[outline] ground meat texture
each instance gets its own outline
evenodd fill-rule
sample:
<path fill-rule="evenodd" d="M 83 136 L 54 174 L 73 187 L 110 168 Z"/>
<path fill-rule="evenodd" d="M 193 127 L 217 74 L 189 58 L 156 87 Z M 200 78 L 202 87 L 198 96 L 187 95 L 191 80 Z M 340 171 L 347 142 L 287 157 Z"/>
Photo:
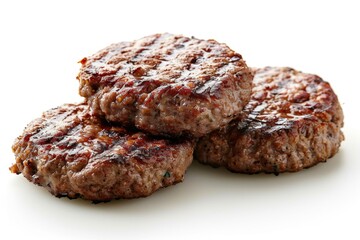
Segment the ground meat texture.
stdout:
<path fill-rule="evenodd" d="M 234 120 L 227 126 L 211 133 L 201 138 L 198 143 L 195 150 L 195 158 L 202 163 L 216 167 L 223 166 L 234 172 L 249 173 L 258 173 L 263 172 L 268 173 L 295 172 L 312 166 L 320 162 L 324 162 L 336 154 L 344 138 L 341 128 L 343 124 L 343 113 L 337 97 L 329 84 L 316 75 L 303 73 L 290 68 L 265 67 L 260 69 L 254 69 L 254 87 L 250 102 L 245 108 L 242 116 Z"/>
<path fill-rule="evenodd" d="M 151 194 L 156 190 L 182 181 L 186 170 L 192 161 L 194 144 L 193 140 L 177 139 L 172 140 L 152 137 L 136 130 L 129 130 L 108 124 L 90 116 L 87 105 L 82 104 L 76 105 L 68 104 L 50 110 L 44 113 L 42 117 L 31 122 L 26 128 L 21 136 L 16 139 L 13 148 L 16 158 L 16 162 L 10 169 L 13 173 L 22 174 L 31 182 L 46 188 L 57 197 L 65 196 L 72 198 L 82 198 L 94 201 L 108 201 L 112 199 L 145 197 Z"/>
<path fill-rule="evenodd" d="M 253 75 L 240 54 L 233 51 L 227 46 L 214 40 L 204 40 L 169 34 L 156 34 L 131 42 L 122 42 L 108 46 L 95 54 L 80 61 L 82 66 L 77 77 L 80 83 L 79 91 L 81 96 L 85 97 L 92 110 L 93 114 L 107 119 L 108 121 L 120 123 L 124 126 L 135 126 L 140 129 L 155 135 L 175 136 L 188 135 L 199 137 L 229 123 L 234 118 L 238 115 L 250 99 Z"/>

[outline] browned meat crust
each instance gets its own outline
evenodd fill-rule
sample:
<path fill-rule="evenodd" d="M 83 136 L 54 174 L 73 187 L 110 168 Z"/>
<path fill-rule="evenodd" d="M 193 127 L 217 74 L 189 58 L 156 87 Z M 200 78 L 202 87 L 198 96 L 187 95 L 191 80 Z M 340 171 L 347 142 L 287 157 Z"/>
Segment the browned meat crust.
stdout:
<path fill-rule="evenodd" d="M 30 181 L 47 188 L 51 193 L 57 196 L 66 196 L 70 198 L 75 198 L 79 197 L 95 201 L 106 201 L 118 198 L 132 198 L 148 196 L 161 187 L 165 187 L 182 181 L 186 170 L 192 161 L 194 142 L 187 140 L 169 140 L 161 138 L 155 138 L 138 131 L 133 131 L 110 125 L 90 116 L 87 105 L 79 105 L 67 104 L 53 109 L 44 113 L 42 117 L 31 122 L 26 128 L 21 136 L 17 138 L 13 146 L 13 150 L 16 156 L 16 162 L 10 169 L 13 173 L 22 174 Z"/>
<path fill-rule="evenodd" d="M 199 137 L 229 123 L 235 116 L 239 114 L 250 98 L 251 91 L 252 73 L 243 60 L 241 55 L 234 52 L 229 47 L 214 40 L 202 40 L 169 34 L 156 34 L 131 42 L 121 42 L 110 46 L 87 58 L 81 60 L 82 66 L 77 78 L 80 82 L 80 95 L 85 97 L 92 109 L 94 115 L 104 117 L 110 121 L 120 123 L 125 126 L 133 126 L 156 135 L 178 136 L 185 134 Z"/>
<path fill-rule="evenodd" d="M 344 138 L 341 128 L 343 124 L 343 113 L 337 97 L 329 84 L 316 75 L 303 73 L 290 68 L 267 67 L 260 69 L 255 69 L 254 88 L 250 102 L 245 108 L 243 115 L 230 123 L 227 127 L 213 132 L 200 139 L 195 150 L 195 158 L 202 162 L 216 167 L 223 166 L 234 172 L 249 173 L 257 173 L 261 172 L 270 173 L 293 172 L 310 167 L 320 162 L 324 162 L 338 152 L 341 142 Z"/>

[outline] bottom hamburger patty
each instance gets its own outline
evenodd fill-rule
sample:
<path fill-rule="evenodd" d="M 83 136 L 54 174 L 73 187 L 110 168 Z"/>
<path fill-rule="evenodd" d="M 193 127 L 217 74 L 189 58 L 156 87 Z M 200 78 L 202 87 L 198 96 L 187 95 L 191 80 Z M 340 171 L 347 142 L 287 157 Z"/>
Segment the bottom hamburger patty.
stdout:
<path fill-rule="evenodd" d="M 106 201 L 119 198 L 132 198 L 148 196 L 161 187 L 165 187 L 182 181 L 186 170 L 192 161 L 194 140 L 156 138 L 135 130 L 128 130 L 121 127 L 111 125 L 96 118 L 91 117 L 87 106 L 83 104 L 67 104 L 44 112 L 42 117 L 31 122 L 25 129 L 22 135 L 18 137 L 13 146 L 13 150 L 16 157 L 16 162 L 10 169 L 13 173 L 22 174 L 30 181 L 46 188 L 57 197 L 65 196 L 72 198 L 82 198 L 95 201 Z"/>
<path fill-rule="evenodd" d="M 336 154 L 344 137 L 341 131 L 343 124 L 343 113 L 337 97 L 329 84 L 316 75 L 303 73 L 290 68 L 265 67 L 260 69 L 255 69 L 254 86 L 251 100 L 240 117 L 234 120 L 227 126 L 200 138 L 195 149 L 195 159 L 202 163 L 217 167 L 223 166 L 231 171 L 250 174 L 263 172 L 268 173 L 295 172 L 312 166 L 320 162 L 324 162 Z"/>

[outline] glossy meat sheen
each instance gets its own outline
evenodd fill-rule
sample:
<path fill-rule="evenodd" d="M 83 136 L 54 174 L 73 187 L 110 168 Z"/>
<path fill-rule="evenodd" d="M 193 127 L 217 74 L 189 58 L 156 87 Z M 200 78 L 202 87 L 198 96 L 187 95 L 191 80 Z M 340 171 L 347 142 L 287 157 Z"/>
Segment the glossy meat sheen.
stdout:
<path fill-rule="evenodd" d="M 290 68 L 267 67 L 260 69 L 255 69 L 254 88 L 250 102 L 245 108 L 242 116 L 230 123 L 227 127 L 213 132 L 200 139 L 195 150 L 195 156 L 200 162 L 214 166 L 224 166 L 233 172 L 252 173 L 264 172 L 269 173 L 291 172 L 310 167 L 320 162 L 324 162 L 338 151 L 341 142 L 344 138 L 341 128 L 343 124 L 343 112 L 336 96 L 329 84 L 316 75 L 303 73 Z"/>
<path fill-rule="evenodd" d="M 182 181 L 185 171 L 192 161 L 193 142 L 185 140 L 169 140 L 151 137 L 141 132 L 128 130 L 101 122 L 95 118 L 91 118 L 86 105 L 76 105 L 68 104 L 50 110 L 44 113 L 42 117 L 31 122 L 26 128 L 21 136 L 17 138 L 13 146 L 13 150 L 16 156 L 16 163 L 9 169 L 14 173 L 22 173 L 29 181 L 45 187 L 53 194 L 57 196 L 67 196 L 71 198 L 80 197 L 95 201 L 106 201 L 116 198 L 131 198 L 148 196 L 159 188 L 168 186 Z"/>
<path fill-rule="evenodd" d="M 186 134 L 199 137 L 226 124 L 239 114 L 250 98 L 251 90 L 252 74 L 240 54 L 236 53 L 224 44 L 219 43 L 214 40 L 202 40 L 169 34 L 155 34 L 135 41 L 113 44 L 93 55 L 80 61 L 82 66 L 78 76 L 80 83 L 80 95 L 86 98 L 94 114 L 105 118 L 110 121 L 121 123 L 122 125 L 133 126 L 156 135 L 167 135 L 176 136 Z"/>

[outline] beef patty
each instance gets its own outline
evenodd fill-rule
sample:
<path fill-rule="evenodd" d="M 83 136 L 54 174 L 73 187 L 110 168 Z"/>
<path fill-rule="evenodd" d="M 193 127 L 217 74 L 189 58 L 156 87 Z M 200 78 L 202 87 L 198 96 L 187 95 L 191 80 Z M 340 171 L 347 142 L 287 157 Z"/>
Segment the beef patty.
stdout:
<path fill-rule="evenodd" d="M 148 196 L 161 187 L 165 187 L 182 181 L 186 170 L 192 161 L 194 142 L 189 140 L 156 138 L 135 130 L 134 131 L 110 125 L 90 116 L 87 105 L 79 105 L 67 104 L 43 113 L 42 117 L 31 122 L 26 128 L 21 136 L 17 138 L 13 146 L 13 150 L 16 156 L 16 162 L 10 169 L 13 173 L 22 174 L 30 181 L 46 188 L 57 197 L 66 196 L 73 199 L 79 197 L 95 201 L 106 201 L 119 198 L 132 198 Z"/>
<path fill-rule="evenodd" d="M 316 75 L 303 73 L 290 68 L 267 67 L 260 69 L 255 69 L 254 87 L 250 103 L 245 107 L 243 115 L 224 128 L 214 131 L 200 139 L 195 150 L 195 158 L 202 163 L 211 165 L 216 167 L 223 166 L 232 171 L 244 173 L 257 173 L 261 172 L 270 173 L 293 172 L 310 167 L 320 162 L 324 162 L 329 158 L 336 154 L 344 138 L 341 128 L 343 124 L 343 113 L 337 97 L 329 84 Z"/>
<path fill-rule="evenodd" d="M 124 126 L 135 126 L 140 129 L 155 135 L 179 136 L 185 134 L 199 137 L 229 123 L 235 116 L 239 114 L 250 98 L 253 75 L 240 55 L 232 50 L 227 45 L 211 40 L 204 40 L 169 34 L 156 34 L 131 42 L 122 42 L 108 46 L 95 54 L 80 61 L 82 66 L 77 77 L 80 82 L 79 94 L 86 98 L 94 115 L 106 118 L 108 121 L 120 123 Z"/>

